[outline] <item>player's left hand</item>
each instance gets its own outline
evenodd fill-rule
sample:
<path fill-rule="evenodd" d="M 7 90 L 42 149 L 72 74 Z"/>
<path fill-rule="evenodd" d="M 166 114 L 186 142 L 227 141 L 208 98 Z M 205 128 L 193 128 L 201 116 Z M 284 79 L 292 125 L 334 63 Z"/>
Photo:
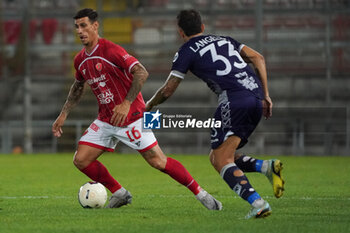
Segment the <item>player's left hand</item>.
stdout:
<path fill-rule="evenodd" d="M 131 105 L 130 101 L 126 100 L 124 100 L 121 104 L 117 105 L 113 108 L 113 114 L 111 118 L 111 122 L 110 123 L 115 126 L 119 126 L 123 125 L 126 119 L 130 109 L 130 105 Z"/>
<path fill-rule="evenodd" d="M 265 96 L 265 99 L 262 101 L 263 105 L 263 115 L 265 118 L 266 119 L 270 118 L 272 115 L 272 108 L 273 104 L 271 98 L 269 96 Z"/>

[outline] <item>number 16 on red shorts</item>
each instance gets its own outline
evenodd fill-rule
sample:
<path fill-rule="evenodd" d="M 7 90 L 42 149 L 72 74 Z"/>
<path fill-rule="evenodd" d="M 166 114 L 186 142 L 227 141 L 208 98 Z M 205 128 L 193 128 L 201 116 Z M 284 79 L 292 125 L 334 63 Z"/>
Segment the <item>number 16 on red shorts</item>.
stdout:
<path fill-rule="evenodd" d="M 93 122 L 85 132 L 81 138 L 79 142 L 80 145 L 86 145 L 107 151 L 113 152 L 115 148 L 119 141 L 123 142 L 125 144 L 131 148 L 136 150 L 140 152 L 144 152 L 152 148 L 157 145 L 157 141 L 152 131 L 143 129 L 143 122 L 142 117 L 136 121 L 124 127 L 116 127 L 104 122 L 97 119 Z"/>

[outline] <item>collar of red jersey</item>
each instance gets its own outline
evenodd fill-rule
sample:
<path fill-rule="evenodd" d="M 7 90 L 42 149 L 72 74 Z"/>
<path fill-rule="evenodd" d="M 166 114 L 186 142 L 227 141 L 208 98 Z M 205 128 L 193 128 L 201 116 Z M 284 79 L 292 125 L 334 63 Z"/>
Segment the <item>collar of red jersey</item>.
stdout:
<path fill-rule="evenodd" d="M 99 43 L 98 42 L 89 54 L 86 50 L 85 48 L 85 53 L 87 56 L 91 56 L 97 49 L 99 47 Z"/>

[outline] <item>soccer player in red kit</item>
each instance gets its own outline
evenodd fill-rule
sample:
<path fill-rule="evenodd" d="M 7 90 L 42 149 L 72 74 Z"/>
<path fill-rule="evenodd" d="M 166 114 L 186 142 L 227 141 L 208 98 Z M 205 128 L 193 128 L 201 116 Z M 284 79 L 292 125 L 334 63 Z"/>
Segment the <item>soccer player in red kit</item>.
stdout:
<path fill-rule="evenodd" d="M 186 169 L 180 162 L 165 155 L 160 148 L 152 131 L 148 130 L 142 130 L 142 120 L 145 104 L 140 91 L 148 76 L 148 72 L 137 59 L 130 55 L 120 46 L 98 36 L 98 30 L 99 24 L 97 20 L 98 16 L 96 11 L 87 8 L 78 11 L 74 18 L 76 31 L 84 47 L 76 56 L 74 60 L 74 66 L 76 71 L 75 80 L 70 90 L 66 101 L 59 115 L 51 128 L 54 136 L 59 137 L 63 134 L 62 127 L 70 111 L 78 102 L 82 95 L 85 82 L 90 86 L 97 99 L 99 106 L 98 118 L 91 124 L 79 141 L 78 147 L 74 157 L 74 165 L 91 179 L 101 183 L 112 192 L 107 208 L 117 208 L 130 203 L 133 196 L 118 181 L 114 179 L 103 164 L 96 159 L 106 151 L 113 151 L 119 141 L 138 151 L 151 166 L 167 174 L 175 180 L 188 188 L 205 207 L 212 210 L 221 210 L 222 204 L 199 186 Z"/>

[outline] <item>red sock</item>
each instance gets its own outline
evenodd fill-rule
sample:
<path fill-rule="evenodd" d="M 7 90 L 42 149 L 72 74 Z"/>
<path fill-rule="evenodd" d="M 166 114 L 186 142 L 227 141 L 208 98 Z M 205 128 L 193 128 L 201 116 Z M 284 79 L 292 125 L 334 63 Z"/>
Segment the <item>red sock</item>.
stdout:
<path fill-rule="evenodd" d="M 168 156 L 166 166 L 164 172 L 181 184 L 185 186 L 192 192 L 196 195 L 200 192 L 201 188 L 182 164 L 176 160 L 169 157 Z"/>
<path fill-rule="evenodd" d="M 91 179 L 102 184 L 113 193 L 118 190 L 122 187 L 110 174 L 105 166 L 100 162 L 96 160 L 91 163 L 85 168 L 81 170 L 81 171 Z"/>

